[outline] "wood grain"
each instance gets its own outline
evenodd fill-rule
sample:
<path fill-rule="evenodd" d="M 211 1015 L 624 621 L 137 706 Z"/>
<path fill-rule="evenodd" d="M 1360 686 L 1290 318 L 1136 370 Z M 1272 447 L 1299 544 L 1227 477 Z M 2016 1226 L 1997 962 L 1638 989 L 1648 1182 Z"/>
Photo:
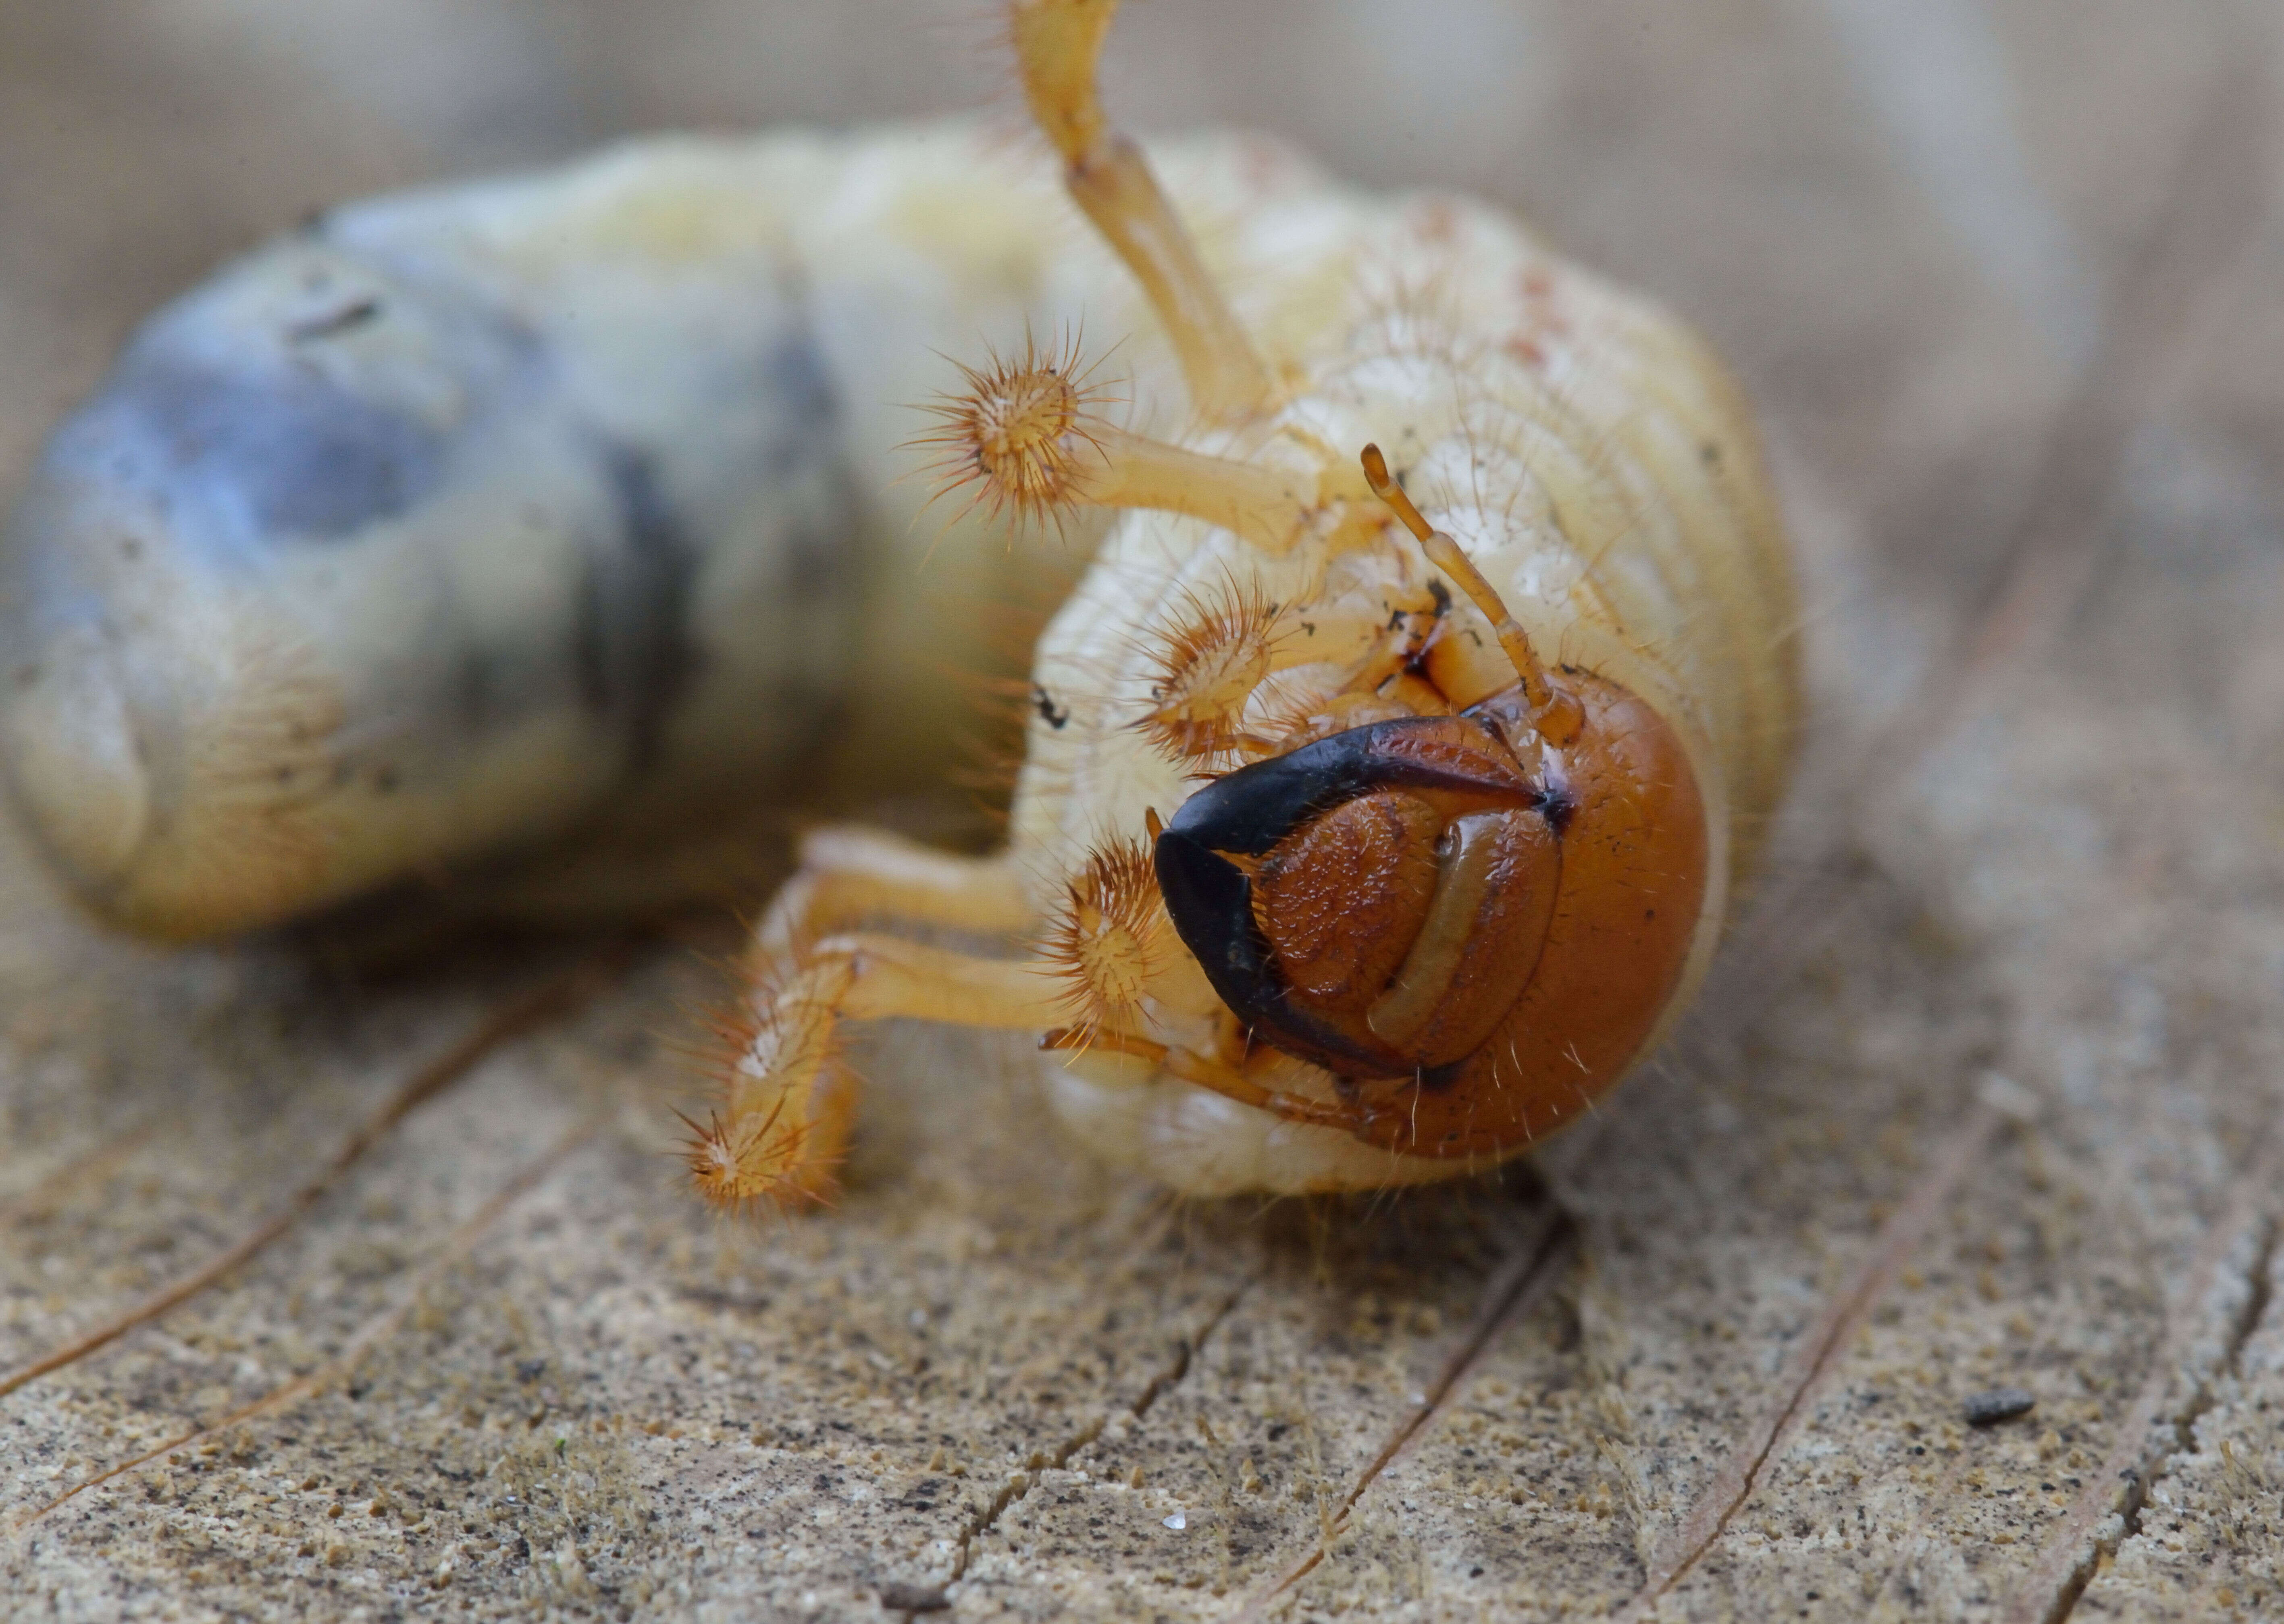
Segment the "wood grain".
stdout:
<path fill-rule="evenodd" d="M 496 1047 L 317 1183 L 329 1159 L 432 1058 L 582 947 L 466 952 L 381 983 L 278 947 L 164 955 L 95 935 L 54 897 L 15 835 L 0 833 L 0 1368 L 16 1370 L 227 1258 L 199 1292 L 0 1398 L 0 1584 L 57 1618 L 397 1615 L 862 1618 L 941 1592 L 957 1617 L 2170 1620 L 2284 1612 L 2284 1371 L 2276 1128 L 2284 1043 L 2284 267 L 2274 226 L 2280 27 L 2270 13 L 2009 0 L 1988 32 L 1877 44 L 1851 0 L 1409 8 L 1159 0 L 1121 22 L 1112 105 L 1141 127 L 1247 121 L 1280 129 L 1368 181 L 1459 183 L 1523 207 L 1569 250 L 1665 297 L 1714 334 L 1764 404 L 1811 586 L 1811 760 L 1772 845 L 1777 869 L 1692 1025 L 1658 1066 L 1504 1183 L 1334 1206 L 1176 1205 L 1058 1146 L 1019 1047 L 916 1027 L 864 1040 L 872 1096 L 846 1199 L 813 1219 L 724 1228 L 692 1211 L 668 1153 L 711 970 L 691 945 L 654 944 L 607 995 Z M 419 176 L 568 150 L 627 125 L 882 116 L 973 105 L 997 82 L 958 4 L 822 26 L 803 8 L 677 3 L 372 8 L 250 0 L 206 12 L 16 7 L 0 15 L 0 481 L 10 481 L 136 313 L 316 202 Z M 2028 1416 L 1972 1428 L 1963 1401 L 2002 1385 L 2037 1397 Z M 309 1189 L 267 1245 L 231 1252 Z"/>

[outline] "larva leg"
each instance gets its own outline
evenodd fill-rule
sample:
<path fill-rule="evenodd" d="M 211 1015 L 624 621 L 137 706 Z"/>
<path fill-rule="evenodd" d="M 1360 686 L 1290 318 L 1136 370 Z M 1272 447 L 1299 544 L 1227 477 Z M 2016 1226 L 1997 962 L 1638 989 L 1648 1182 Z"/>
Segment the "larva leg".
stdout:
<path fill-rule="evenodd" d="M 911 1003 L 911 1012 L 957 1021 L 943 1006 L 989 1010 L 941 988 L 963 986 L 957 971 L 927 995 L 924 967 L 939 962 L 983 964 L 892 939 L 839 934 L 859 919 L 880 917 L 994 933 L 1020 932 L 1034 923 L 1031 908 L 1005 858 L 975 858 L 941 853 L 884 832 L 844 825 L 816 831 L 802 841 L 800 870 L 773 902 L 755 937 L 749 961 L 756 988 L 755 1019 L 731 1060 L 721 1107 L 691 1145 L 692 1171 L 701 1191 L 719 1204 L 734 1206 L 765 1198 L 788 1204 L 823 1198 L 831 1191 L 856 1107 L 857 1080 L 833 1051 L 838 1020 L 871 1011 L 867 1000 Z M 1034 980 L 1015 990 L 1033 994 L 1044 985 Z M 1029 1011 L 1017 997 L 1018 1026 Z"/>
<path fill-rule="evenodd" d="M 914 443 L 940 449 L 931 470 L 945 491 L 972 485 L 975 501 L 1029 520 L 1052 519 L 1071 504 L 1181 512 L 1226 527 L 1267 552 L 1282 554 L 1315 530 L 1325 503 L 1318 477 L 1193 450 L 1122 429 L 1101 414 L 1101 394 L 1076 354 L 1030 346 L 1018 356 L 980 369 L 964 368 L 967 388 L 926 407 L 940 419 L 940 428 Z"/>
<path fill-rule="evenodd" d="M 1208 419 L 1224 420 L 1244 417 L 1271 403 L 1277 387 L 1244 330 L 1209 275 L 1136 145 L 1109 125 L 1099 103 L 1095 67 L 1118 0 L 1018 0 L 1010 12 L 1013 38 L 1032 117 L 1066 160 L 1066 182 L 1071 196 L 1138 279 L 1176 348 L 1196 408 Z"/>
<path fill-rule="evenodd" d="M 716 1205 L 736 1207 L 767 1198 L 792 1206 L 830 1195 L 854 1116 L 857 1081 L 837 1054 L 838 1028 L 846 1020 L 902 1017 L 981 1028 L 1036 1030 L 1055 1024 L 1068 999 L 1061 988 L 1029 961 L 985 959 L 880 933 L 829 936 L 805 950 L 785 980 L 761 994 L 753 1030 L 731 1064 L 722 1105 L 708 1122 L 696 1128 L 688 1159 L 698 1191 Z"/>
<path fill-rule="evenodd" d="M 866 917 L 884 917 L 992 934 L 1013 934 L 1036 923 L 1031 905 L 1005 855 L 978 858 L 944 853 L 886 832 L 850 824 L 812 831 L 800 844 L 798 871 L 774 899 L 755 938 L 755 953 L 764 964 L 789 963 L 801 945 L 841 931 Z"/>

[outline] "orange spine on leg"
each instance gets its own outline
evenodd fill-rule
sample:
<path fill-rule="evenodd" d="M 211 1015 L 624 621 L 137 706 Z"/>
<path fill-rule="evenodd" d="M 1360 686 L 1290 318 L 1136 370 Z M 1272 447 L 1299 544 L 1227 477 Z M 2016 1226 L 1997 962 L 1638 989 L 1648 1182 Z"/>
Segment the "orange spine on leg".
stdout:
<path fill-rule="evenodd" d="M 1153 706 L 1135 724 L 1177 761 L 1206 761 L 1236 749 L 1243 738 L 1238 722 L 1253 693 L 1276 667 L 1278 653 L 1291 639 L 1280 627 L 1282 608 L 1252 583 L 1242 583 L 1211 602 L 1189 594 L 1186 618 L 1162 632 L 1152 683 Z"/>

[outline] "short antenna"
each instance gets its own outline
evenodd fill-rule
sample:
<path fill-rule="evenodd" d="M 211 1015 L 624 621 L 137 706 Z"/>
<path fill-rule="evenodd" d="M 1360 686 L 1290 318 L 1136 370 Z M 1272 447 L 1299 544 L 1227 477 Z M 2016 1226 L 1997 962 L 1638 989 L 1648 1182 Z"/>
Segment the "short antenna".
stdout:
<path fill-rule="evenodd" d="M 1526 699 L 1534 713 L 1545 709 L 1554 697 L 1532 643 L 1524 629 L 1515 621 L 1495 589 L 1449 535 L 1433 528 L 1390 474 L 1377 443 L 1367 443 L 1360 455 L 1365 475 L 1374 494 L 1390 508 L 1419 541 L 1430 561 L 1460 587 L 1490 622 L 1498 640 L 1521 679 Z"/>

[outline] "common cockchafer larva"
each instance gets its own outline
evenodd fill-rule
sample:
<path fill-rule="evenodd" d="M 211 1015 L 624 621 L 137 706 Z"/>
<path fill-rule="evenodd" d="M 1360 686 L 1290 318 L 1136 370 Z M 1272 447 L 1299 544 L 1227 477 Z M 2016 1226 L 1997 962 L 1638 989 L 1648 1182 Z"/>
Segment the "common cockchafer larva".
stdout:
<path fill-rule="evenodd" d="M 179 938 L 270 925 L 414 877 L 479 866 L 566 898 L 629 881 L 624 861 L 700 804 L 802 772 L 825 731 L 892 770 L 919 770 L 945 723 L 943 665 L 982 663 L 970 603 L 1021 590 L 1028 556 L 908 522 L 925 490 L 895 485 L 891 416 L 981 331 L 999 347 L 940 413 L 939 467 L 982 501 L 1105 545 L 1039 644 L 1008 849 L 975 860 L 852 828 L 817 832 L 758 933 L 752 1017 L 690 1162 L 702 1192 L 728 1205 L 827 1189 L 856 1108 L 839 1023 L 894 1014 L 1042 1033 L 1056 1111 L 1095 1150 L 1194 1192 L 1384 1187 L 1481 1168 L 1567 1123 L 1654 1046 L 1702 973 L 1784 777 L 1795 712 L 1792 585 L 1747 411 L 1715 360 L 1672 319 L 1548 254 L 1501 214 L 1459 199 L 1362 198 L 1258 141 L 1157 148 L 1178 213 L 1094 99 L 1108 0 L 1021 0 L 1010 10 L 1027 96 L 1077 202 L 1131 278 L 1064 226 L 1051 176 L 967 129 L 642 147 L 558 176 L 379 200 L 256 255 L 146 327 L 98 398 L 58 436 L 12 529 L 1 735 L 16 796 L 80 894 L 117 922 Z M 852 925 L 901 921 L 1028 937 L 1021 956 L 975 956 Z M 1114 392 L 1071 344 L 1028 342 L 1079 319 L 1125 337 Z M 870 727 L 827 721 L 853 691 Z M 1214 227 L 1202 258 L 1183 217 Z"/>
<path fill-rule="evenodd" d="M 1243 263 L 1267 268 L 1238 311 L 1201 260 L 1138 149 L 1105 122 L 1093 74 L 1112 4 L 1028 0 L 1011 13 L 1026 96 L 1076 202 L 1144 287 L 1189 388 L 1188 422 L 1162 440 L 1115 425 L 1076 348 L 1031 347 L 970 371 L 932 436 L 945 481 L 1036 520 L 1099 507 L 1120 511 L 1102 549 L 1037 645 L 1029 734 L 1004 855 L 956 858 L 858 831 L 820 833 L 758 932 L 752 1028 L 730 1058 L 722 1105 L 690 1149 L 696 1184 L 717 1203 L 803 1197 L 828 1187 L 849 1128 L 856 1086 L 834 1042 L 841 1021 L 892 1015 L 1044 1034 L 1046 1088 L 1063 1122 L 1095 1152 L 1193 1193 L 1337 1191 L 1435 1180 L 1499 1161 L 1573 1120 L 1656 1044 L 1702 977 L 1786 776 L 1795 717 L 1795 589 L 1746 408 L 1716 360 L 1674 320 L 1546 254 L 1501 215 L 1466 202 L 1373 200 L 1317 183 L 1257 199 L 1240 223 Z M 1023 956 L 982 957 L 851 925 L 881 919 L 1032 935 Z"/>

